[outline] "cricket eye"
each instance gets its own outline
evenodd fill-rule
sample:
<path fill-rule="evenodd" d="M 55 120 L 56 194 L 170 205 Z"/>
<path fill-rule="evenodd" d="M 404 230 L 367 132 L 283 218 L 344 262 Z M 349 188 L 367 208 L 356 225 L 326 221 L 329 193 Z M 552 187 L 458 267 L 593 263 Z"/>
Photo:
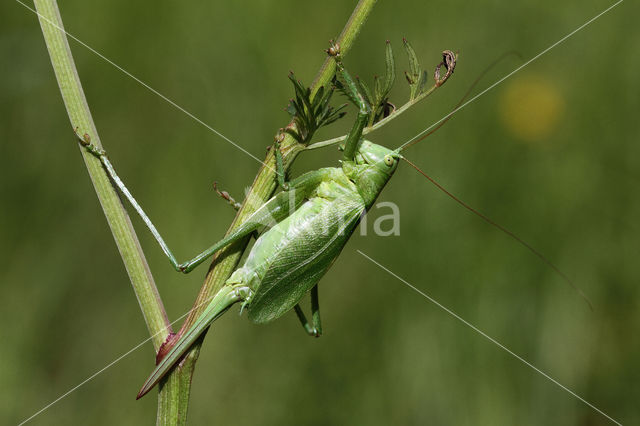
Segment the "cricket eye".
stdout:
<path fill-rule="evenodd" d="M 394 161 L 393 157 L 390 155 L 385 155 L 384 157 L 384 161 L 386 165 L 390 167 L 391 166 L 393 165 Z"/>

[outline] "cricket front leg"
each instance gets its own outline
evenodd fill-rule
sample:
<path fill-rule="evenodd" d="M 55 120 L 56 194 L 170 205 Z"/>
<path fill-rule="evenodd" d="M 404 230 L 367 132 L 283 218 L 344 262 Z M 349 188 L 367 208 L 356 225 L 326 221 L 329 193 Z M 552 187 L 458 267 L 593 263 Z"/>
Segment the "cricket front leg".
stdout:
<path fill-rule="evenodd" d="M 346 139 L 343 154 L 343 161 L 353 161 L 358 146 L 362 137 L 362 133 L 371 113 L 371 108 L 358 90 L 357 86 L 350 75 L 344 67 L 342 63 L 339 45 L 333 44 L 327 51 L 330 56 L 334 57 L 336 64 L 338 73 L 344 82 L 344 92 L 348 97 L 359 109 L 356 120 L 351 130 Z"/>
<path fill-rule="evenodd" d="M 126 186 L 116 172 L 105 151 L 92 144 L 90 137 L 87 133 L 81 137 L 76 133 L 79 139 L 80 144 L 84 146 L 88 151 L 99 159 L 112 181 L 126 198 L 141 218 L 148 229 L 156 240 L 176 271 L 186 273 L 190 272 L 197 266 L 217 251 L 253 233 L 266 223 L 268 223 L 266 217 L 270 215 L 272 211 L 280 211 L 279 206 L 268 205 L 269 201 L 261 207 L 267 206 L 267 209 L 260 209 L 232 233 L 195 257 L 187 262 L 179 263 L 177 259 L 160 234 L 155 226 Z M 279 199 L 278 202 L 284 202 Z"/>

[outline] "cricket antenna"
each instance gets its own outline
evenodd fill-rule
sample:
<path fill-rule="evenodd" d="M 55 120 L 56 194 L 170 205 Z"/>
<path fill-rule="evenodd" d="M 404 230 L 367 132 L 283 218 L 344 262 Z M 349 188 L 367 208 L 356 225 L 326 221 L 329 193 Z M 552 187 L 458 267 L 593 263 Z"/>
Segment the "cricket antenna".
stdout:
<path fill-rule="evenodd" d="M 463 96 L 450 112 L 438 122 L 436 126 L 420 137 L 403 145 L 398 149 L 401 151 L 409 147 L 418 143 L 437 131 L 439 129 L 458 111 L 463 103 L 468 97 L 479 82 L 488 72 L 504 59 L 512 55 L 516 56 L 520 59 L 522 59 L 521 55 L 515 51 L 508 51 L 501 55 L 485 68 L 476 78 Z M 445 60 L 443 63 L 439 64 L 434 74 L 434 78 L 437 82 L 440 80 L 439 75 L 439 68 L 444 65 L 449 71 L 449 65 Z"/>
<path fill-rule="evenodd" d="M 513 233 L 470 206 L 454 195 L 437 182 L 404 156 L 399 157 L 406 162 L 426 178 L 439 189 L 459 204 L 482 219 L 489 224 L 506 234 L 519 243 L 544 262 L 558 275 L 576 291 L 587 303 L 593 312 L 593 306 L 591 302 L 581 289 L 574 284 L 571 279 L 546 257 L 528 243 Z"/>

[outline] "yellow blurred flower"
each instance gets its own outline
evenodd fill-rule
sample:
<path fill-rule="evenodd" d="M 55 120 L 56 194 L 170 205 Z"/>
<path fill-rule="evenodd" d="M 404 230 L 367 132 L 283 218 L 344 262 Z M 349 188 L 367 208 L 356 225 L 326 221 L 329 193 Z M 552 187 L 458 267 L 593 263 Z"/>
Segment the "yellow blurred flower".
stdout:
<path fill-rule="evenodd" d="M 541 75 L 535 74 L 527 74 L 516 77 L 507 84 L 506 88 L 502 91 L 498 106 L 500 119 L 506 129 L 519 138 L 531 142 L 543 140 L 549 136 L 556 128 L 564 113 L 565 103 L 563 96 L 549 79 Z"/>

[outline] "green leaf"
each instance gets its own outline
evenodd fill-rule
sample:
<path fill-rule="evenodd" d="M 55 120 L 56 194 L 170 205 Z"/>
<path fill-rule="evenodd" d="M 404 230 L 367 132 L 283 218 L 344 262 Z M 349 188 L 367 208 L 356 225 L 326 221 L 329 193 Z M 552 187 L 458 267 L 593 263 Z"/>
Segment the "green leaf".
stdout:
<path fill-rule="evenodd" d="M 333 90 L 324 91 L 324 86 L 321 86 L 316 95 L 313 102 L 315 108 L 313 112 L 315 116 L 319 117 L 323 117 L 327 115 L 330 111 L 329 102 L 333 92 Z"/>
<path fill-rule="evenodd" d="M 351 101 L 354 105 L 358 105 L 359 101 L 352 92 L 345 87 L 344 82 L 343 84 L 340 80 L 336 80 L 336 88 Z"/>
<path fill-rule="evenodd" d="M 418 60 L 414 50 L 406 39 L 403 39 L 403 43 L 408 56 L 409 62 L 409 72 L 405 71 L 405 75 L 410 86 L 410 100 L 414 99 L 419 93 L 419 88 L 421 83 L 422 71 Z"/>
<path fill-rule="evenodd" d="M 316 121 L 318 121 L 318 117 L 323 116 L 327 111 L 329 107 L 328 103 L 330 99 L 331 95 L 331 90 L 324 91 L 324 86 L 321 86 L 318 90 L 312 102 L 313 108 L 312 115 L 316 117 Z"/>
<path fill-rule="evenodd" d="M 422 93 L 429 79 L 429 75 L 426 71 L 422 71 L 422 73 L 419 80 L 417 88 L 417 94 L 418 94 Z"/>
<path fill-rule="evenodd" d="M 304 87 L 301 81 L 297 80 L 292 72 L 288 76 L 294 85 L 295 91 L 299 102 L 302 101 L 307 108 L 311 111 L 312 109 L 309 97 L 310 95 L 310 89 Z"/>
<path fill-rule="evenodd" d="M 336 87 L 341 87 L 341 83 L 334 77 L 332 89 L 327 89 L 323 86 L 319 87 L 312 101 L 311 98 L 311 90 L 305 87 L 302 82 L 296 79 L 293 73 L 290 73 L 288 77 L 294 86 L 295 94 L 295 98 L 290 100 L 288 105 L 285 109 L 288 113 L 292 115 L 295 126 L 294 128 L 288 128 L 284 131 L 291 135 L 300 143 L 307 143 L 314 133 L 318 128 L 331 123 L 344 116 L 345 112 L 340 112 L 347 104 L 343 105 L 336 109 L 329 105 L 330 100 Z"/>
<path fill-rule="evenodd" d="M 414 50 L 407 40 L 403 38 L 403 41 L 409 60 L 410 73 L 414 81 L 416 81 L 420 74 L 421 70 L 420 65 Z"/>
<path fill-rule="evenodd" d="M 393 53 L 391 46 L 391 44 L 387 39 L 386 46 L 385 56 L 386 66 L 384 91 L 385 97 L 386 97 L 390 91 L 395 81 L 395 67 Z"/>
<path fill-rule="evenodd" d="M 297 113 L 297 109 L 295 101 L 292 98 L 289 102 L 288 106 L 284 109 L 292 116 L 295 116 Z"/>
<path fill-rule="evenodd" d="M 346 107 L 348 104 L 345 103 L 340 106 L 334 111 L 322 122 L 322 126 L 324 126 L 328 125 L 345 116 L 347 112 L 337 112 L 339 111 Z"/>
<path fill-rule="evenodd" d="M 359 87 L 361 94 L 369 105 L 373 105 L 373 98 L 371 92 L 369 88 L 364 81 L 357 77 L 356 76 L 356 81 Z"/>
<path fill-rule="evenodd" d="M 381 78 L 380 80 L 376 74 L 374 77 L 374 100 L 373 104 L 374 108 L 378 106 L 380 103 L 384 95 L 381 82 Z"/>

